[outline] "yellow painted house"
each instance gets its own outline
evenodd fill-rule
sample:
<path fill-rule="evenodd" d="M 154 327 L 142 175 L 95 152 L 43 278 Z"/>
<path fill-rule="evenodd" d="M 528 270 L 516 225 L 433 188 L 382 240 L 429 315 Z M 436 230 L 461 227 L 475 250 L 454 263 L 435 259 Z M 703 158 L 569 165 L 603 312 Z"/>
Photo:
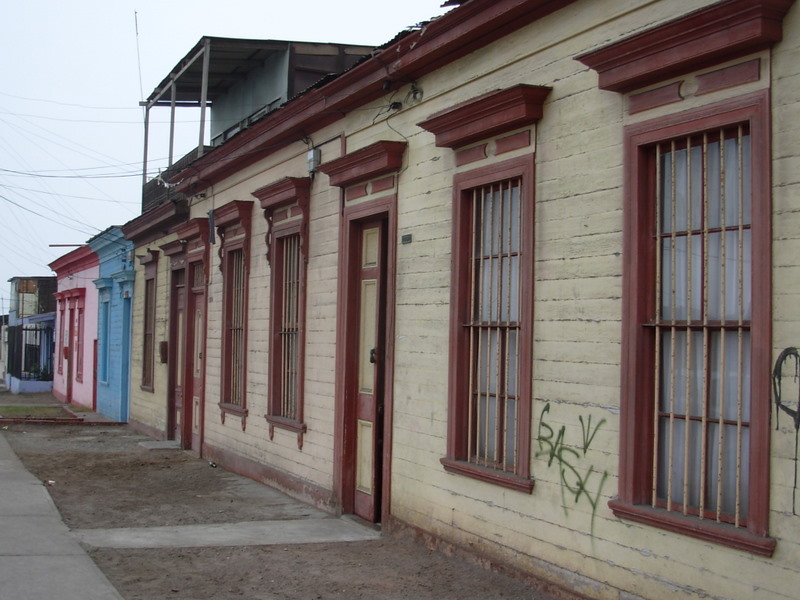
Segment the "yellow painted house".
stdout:
<path fill-rule="evenodd" d="M 469 0 L 374 51 L 321 45 L 301 50 L 340 74 L 295 89 L 278 103 L 266 92 L 236 124 L 211 130 L 216 139 L 168 172 L 162 196 L 122 230 L 137 246 L 130 423 L 155 437 L 179 439 L 184 448 L 336 513 L 352 514 L 394 533 L 406 532 L 590 598 L 796 598 L 800 563 L 800 508 L 797 497 L 798 391 L 800 210 L 793 198 L 800 188 L 800 8 L 790 0 Z M 212 58 L 193 67 L 210 85 L 193 90 L 200 107 L 229 117 L 240 88 L 217 86 L 213 47 L 224 40 L 204 38 Z M 169 78 L 152 95 L 150 108 L 169 103 Z"/>

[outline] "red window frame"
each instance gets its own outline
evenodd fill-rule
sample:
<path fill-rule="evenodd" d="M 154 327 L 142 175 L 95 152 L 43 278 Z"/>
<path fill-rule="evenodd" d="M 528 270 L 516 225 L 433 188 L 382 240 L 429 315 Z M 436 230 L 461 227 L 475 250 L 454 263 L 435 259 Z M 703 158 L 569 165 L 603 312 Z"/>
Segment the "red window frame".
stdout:
<path fill-rule="evenodd" d="M 59 319 L 57 368 L 58 374 L 63 374 L 63 364 L 65 356 L 65 343 L 66 315 L 66 299 L 59 293 L 56 294 L 59 306 Z"/>
<path fill-rule="evenodd" d="M 139 257 L 140 263 L 145 267 L 144 272 L 145 280 L 143 304 L 142 360 L 142 372 L 140 388 L 145 391 L 155 392 L 155 353 L 156 347 L 155 332 L 157 304 L 157 275 L 159 254 L 158 250 L 148 249 L 145 254 Z"/>
<path fill-rule="evenodd" d="M 246 347 L 246 306 L 247 274 L 245 266 L 245 250 L 242 243 L 226 247 L 224 262 L 224 281 L 223 285 L 224 307 L 223 351 L 225 372 L 222 403 L 244 409 L 245 405 L 246 372 L 244 368 Z"/>
<path fill-rule="evenodd" d="M 270 349 L 270 385 L 268 423 L 294 430 L 305 429 L 302 419 L 302 401 L 305 325 L 305 261 L 301 251 L 302 242 L 298 226 L 275 232 L 273 243 L 271 300 Z M 286 273 L 287 266 L 294 267 L 294 273 Z M 287 336 L 293 337 L 290 343 Z"/>
<path fill-rule="evenodd" d="M 220 261 L 219 265 L 223 281 L 223 296 L 222 372 L 219 408 L 221 420 L 224 424 L 226 414 L 231 414 L 240 418 L 242 430 L 245 430 L 248 413 L 247 404 L 248 305 L 249 283 L 250 230 L 252 207 L 252 201 L 234 201 L 215 210 L 214 215 L 217 232 L 221 240 L 219 252 Z M 234 330 L 239 333 L 234 341 Z M 236 264 L 240 255 L 241 265 Z"/>
<path fill-rule="evenodd" d="M 304 422 L 304 392 L 306 279 L 308 256 L 308 219 L 311 179 L 288 177 L 253 191 L 253 196 L 259 199 L 268 227 L 266 239 L 267 249 L 267 260 L 270 265 L 270 315 L 268 409 L 265 418 L 269 424 L 270 440 L 276 427 L 296 432 L 298 447 L 302 449 L 303 435 L 307 428 Z M 287 295 L 285 249 L 290 240 L 294 247 L 291 264 L 296 268 L 292 293 Z M 285 343 L 287 335 L 294 338 L 292 356 L 287 356 Z M 284 307 L 288 299 L 295 305 L 290 315 L 285 314 Z M 287 315 L 291 322 L 291 333 L 284 330 Z M 293 402 L 285 403 L 287 393 L 293 397 Z M 287 370 L 287 360 L 292 365 Z"/>
<path fill-rule="evenodd" d="M 155 277 L 148 277 L 145 279 L 143 321 L 143 333 L 142 372 L 141 389 L 148 391 L 154 391 L 155 342 L 155 314 L 156 310 L 155 301 L 156 281 Z"/>
<path fill-rule="evenodd" d="M 450 345 L 451 355 L 449 373 L 447 455 L 440 460 L 447 471 L 528 493 L 533 489 L 533 482 L 530 477 L 532 382 L 533 301 L 534 195 L 534 156 L 528 155 L 458 174 L 454 177 L 453 208 L 453 266 L 451 286 Z M 473 320 L 471 308 L 474 230 L 473 190 L 512 180 L 520 180 L 520 261 L 518 343 L 518 378 L 515 452 L 516 459 L 510 471 L 476 462 L 471 456 L 470 439 L 470 384 L 472 368 L 468 323 Z"/>
<path fill-rule="evenodd" d="M 625 129 L 625 171 L 622 361 L 619 498 L 609 503 L 616 516 L 770 557 L 776 542 L 768 536 L 769 499 L 771 308 L 771 196 L 770 183 L 771 157 L 769 92 L 763 91 L 630 126 Z M 752 316 L 750 322 L 751 349 L 750 388 L 751 410 L 750 431 L 748 509 L 745 528 L 652 506 L 652 495 L 654 416 L 655 339 L 654 328 L 649 326 L 655 305 L 655 221 L 653 196 L 656 183 L 652 148 L 656 143 L 740 124 L 749 129 L 751 149 L 751 290 Z"/>
<path fill-rule="evenodd" d="M 85 318 L 85 313 L 84 298 L 82 295 L 77 301 L 76 322 L 76 351 L 77 355 L 76 366 L 76 373 L 75 378 L 77 382 L 83 382 L 84 358 L 84 340 Z"/>

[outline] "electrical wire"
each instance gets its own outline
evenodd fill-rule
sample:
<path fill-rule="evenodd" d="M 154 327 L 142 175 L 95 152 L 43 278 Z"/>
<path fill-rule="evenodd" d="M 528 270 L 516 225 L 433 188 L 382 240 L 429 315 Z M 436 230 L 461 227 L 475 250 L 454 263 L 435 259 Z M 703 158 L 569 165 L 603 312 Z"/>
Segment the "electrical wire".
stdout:
<path fill-rule="evenodd" d="M 141 205 L 141 201 L 130 201 L 100 198 L 61 193 L 9 185 L 0 183 L 0 187 L 10 191 L 26 191 L 38 194 L 60 196 L 58 197 L 101 202 L 109 202 L 119 204 Z"/>
<path fill-rule="evenodd" d="M 131 173 L 109 174 L 83 175 L 59 175 L 20 171 L 0 168 L 0 171 L 15 176 L 23 176 L 43 178 L 54 179 L 83 179 L 87 180 L 92 179 L 110 179 L 134 177 L 141 177 L 141 172 Z"/>
<path fill-rule="evenodd" d="M 35 200 L 34 199 L 23 194 L 18 194 L 26 201 L 46 210 L 50 211 L 52 213 L 57 216 L 77 224 L 80 225 L 85 225 L 85 220 L 80 220 L 73 217 L 68 214 L 61 213 L 52 210 L 52 208 Z"/>
<path fill-rule="evenodd" d="M 120 107 L 98 106 L 91 106 L 80 104 L 68 103 L 47 99 L 34 98 L 16 95 L 5 92 L 0 92 L 0 96 L 3 96 L 20 100 L 52 104 L 59 106 L 79 108 L 91 110 L 121 110 L 130 111 L 134 110 L 138 111 L 140 107 Z"/>
<path fill-rule="evenodd" d="M 92 234 L 103 231 L 90 225 L 90 230 L 83 229 L 79 229 L 75 227 L 71 227 L 63 222 L 49 217 L 37 212 L 14 201 L 3 195 L 0 195 L 0 199 L 4 200 L 9 203 L 35 215 L 39 217 L 80 233 L 88 234 Z"/>
<path fill-rule="evenodd" d="M 58 134 L 53 129 L 45 128 L 26 120 L 22 120 L 29 126 L 37 129 L 46 134 L 37 133 L 23 127 L 19 124 L 11 123 L 4 119 L 0 119 L 0 121 L 10 127 L 15 129 L 29 141 L 31 137 L 35 137 L 48 143 L 103 163 L 110 166 L 119 163 L 118 159 L 97 151 L 94 147 L 86 147 L 76 142 L 73 137 L 67 138 Z M 64 143 L 53 140 L 52 137 L 62 140 Z"/>

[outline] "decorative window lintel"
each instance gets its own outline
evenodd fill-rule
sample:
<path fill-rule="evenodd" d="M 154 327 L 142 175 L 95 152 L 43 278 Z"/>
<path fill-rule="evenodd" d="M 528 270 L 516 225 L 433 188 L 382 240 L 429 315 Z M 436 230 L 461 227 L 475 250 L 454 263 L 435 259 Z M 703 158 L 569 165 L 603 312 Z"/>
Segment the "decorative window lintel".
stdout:
<path fill-rule="evenodd" d="M 264 415 L 268 423 L 270 440 L 274 439 L 275 427 L 296 433 L 298 449 L 303 450 L 303 436 L 307 429 L 303 419 L 306 266 L 308 262 L 308 226 L 311 179 L 287 177 L 256 190 L 253 194 L 260 202 L 268 227 L 265 239 L 271 274 L 270 368 L 268 413 Z"/>
<path fill-rule="evenodd" d="M 435 114 L 417 125 L 436 135 L 436 146 L 440 147 L 457 148 L 537 122 L 543 115 L 543 104 L 551 89 L 550 87 L 521 84 L 506 89 L 490 92 Z"/>
<path fill-rule="evenodd" d="M 349 153 L 343 156 L 320 165 L 317 169 L 329 175 L 331 186 L 344 187 L 397 171 L 401 168 L 405 150 L 407 146 L 407 142 L 381 140 L 363 148 Z"/>
<path fill-rule="evenodd" d="M 693 12 L 674 20 L 576 57 L 581 63 L 598 72 L 600 89 L 625 93 L 695 70 L 706 68 L 766 49 L 782 39 L 782 21 L 794 0 L 727 0 Z"/>
<path fill-rule="evenodd" d="M 311 180 L 307 177 L 303 178 L 287 177 L 274 183 L 257 189 L 252 195 L 259 200 L 264 213 L 264 217 L 268 225 L 268 230 L 265 236 L 265 241 L 267 248 L 266 256 L 269 263 L 272 264 L 272 247 L 274 239 L 274 228 L 278 219 L 277 214 L 285 209 L 285 212 L 281 215 L 282 219 L 294 221 L 299 216 L 300 249 L 304 263 L 308 262 L 308 249 L 307 242 L 309 213 L 310 191 Z"/>
<path fill-rule="evenodd" d="M 231 239 L 240 237 L 244 240 L 249 240 L 252 211 L 252 201 L 234 201 L 214 210 L 214 218 L 217 234 L 222 242 L 219 249 L 220 270 L 224 269 L 222 258 L 226 249 L 232 246 Z M 245 268 L 249 267 L 249 253 L 245 252 Z"/>

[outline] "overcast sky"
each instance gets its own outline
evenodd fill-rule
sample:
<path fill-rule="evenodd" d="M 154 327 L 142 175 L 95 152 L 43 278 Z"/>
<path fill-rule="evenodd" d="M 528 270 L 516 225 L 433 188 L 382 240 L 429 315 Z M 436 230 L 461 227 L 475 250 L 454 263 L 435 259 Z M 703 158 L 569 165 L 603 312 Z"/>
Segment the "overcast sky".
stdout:
<path fill-rule="evenodd" d="M 444 13 L 443 0 L 405 0 L 379 3 L 372 0 L 191 0 L 30 0 L 4 2 L 0 12 L 0 233 L 0 315 L 8 312 L 11 276 L 51 275 L 48 263 L 74 249 L 53 244 L 81 244 L 110 225 L 122 225 L 140 213 L 143 112 L 138 105 L 203 36 L 289 40 L 381 45 L 408 27 Z M 152 121 L 168 119 L 168 110 L 153 110 Z M 151 167 L 162 157 L 150 147 Z M 183 146 L 175 151 L 177 157 L 191 149 Z"/>

